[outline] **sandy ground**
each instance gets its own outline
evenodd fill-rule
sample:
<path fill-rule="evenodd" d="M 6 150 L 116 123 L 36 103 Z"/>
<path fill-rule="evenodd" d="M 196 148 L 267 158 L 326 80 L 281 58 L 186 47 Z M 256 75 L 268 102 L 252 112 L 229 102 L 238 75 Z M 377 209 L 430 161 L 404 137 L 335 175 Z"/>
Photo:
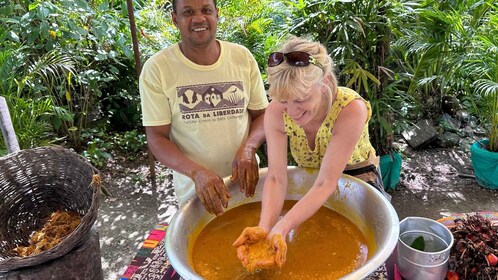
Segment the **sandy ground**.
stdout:
<path fill-rule="evenodd" d="M 101 170 L 107 187 L 113 195 L 102 200 L 95 228 L 99 231 L 104 279 L 119 279 L 147 236 L 156 223 L 170 221 L 177 208 L 177 204 L 171 184 L 171 172 L 157 163 L 155 169 L 157 174 L 156 185 L 151 184 L 149 168 L 144 154 L 142 161 L 130 162 L 123 158 L 115 157 L 113 163 Z M 389 192 L 392 196 L 392 204 L 396 210 L 400 220 L 409 216 L 419 216 L 437 219 L 455 213 L 498 210 L 498 192 L 480 187 L 474 178 L 469 156 L 469 142 L 462 141 L 461 146 L 451 149 L 433 149 L 413 150 L 400 142 L 399 146 L 402 151 L 403 159 L 401 181 L 396 190 Z"/>

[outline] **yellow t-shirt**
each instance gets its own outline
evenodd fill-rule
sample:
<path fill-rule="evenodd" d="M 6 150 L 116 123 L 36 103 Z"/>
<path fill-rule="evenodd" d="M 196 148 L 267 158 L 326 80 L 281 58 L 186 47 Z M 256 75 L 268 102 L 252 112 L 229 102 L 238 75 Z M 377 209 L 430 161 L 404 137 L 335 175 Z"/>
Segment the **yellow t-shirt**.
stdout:
<path fill-rule="evenodd" d="M 144 126 L 155 126 L 171 124 L 170 138 L 188 158 L 214 171 L 222 178 L 231 175 L 232 164 L 236 151 L 247 137 L 250 126 L 250 117 L 247 109 L 258 110 L 266 108 L 268 101 L 257 63 L 248 49 L 243 46 L 219 40 L 221 52 L 217 62 L 208 66 L 196 64 L 186 58 L 181 51 L 178 43 L 160 51 L 147 60 L 143 67 L 139 82 Z M 182 204 L 195 193 L 194 183 L 187 176 L 173 172 L 173 182 L 178 200 Z"/>
<path fill-rule="evenodd" d="M 332 136 L 332 131 L 335 122 L 341 110 L 353 100 L 358 99 L 364 100 L 368 108 L 368 118 L 363 129 L 359 140 L 347 165 L 357 164 L 367 160 L 371 156 L 375 156 L 375 151 L 369 140 L 368 123 L 371 116 L 371 107 L 368 101 L 365 101 L 356 91 L 343 87 L 339 87 L 337 97 L 317 133 L 315 141 L 315 150 L 311 150 L 309 146 L 307 137 L 302 127 L 296 124 L 288 114 L 284 113 L 284 119 L 285 131 L 289 139 L 291 154 L 298 165 L 302 167 L 319 168 Z"/>

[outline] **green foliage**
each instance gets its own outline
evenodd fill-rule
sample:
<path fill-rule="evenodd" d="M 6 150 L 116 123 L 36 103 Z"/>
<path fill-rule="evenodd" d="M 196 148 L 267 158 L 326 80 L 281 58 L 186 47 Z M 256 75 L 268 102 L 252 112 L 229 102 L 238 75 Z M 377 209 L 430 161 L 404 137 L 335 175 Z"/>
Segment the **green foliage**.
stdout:
<path fill-rule="evenodd" d="M 496 27 L 498 24 L 498 5 L 490 1 L 482 1 L 477 9 L 481 17 L 473 23 L 477 33 L 466 43 L 467 49 L 463 65 L 459 69 L 460 75 L 466 77 L 470 82 L 466 83 L 468 92 L 475 94 L 466 99 L 471 105 L 472 111 L 477 115 L 488 132 L 490 142 L 488 147 L 490 151 L 498 152 L 498 30 Z"/>
<path fill-rule="evenodd" d="M 394 107 L 405 103 L 396 101 L 405 98 L 395 86 L 395 73 L 389 64 L 390 60 L 390 42 L 393 30 L 393 22 L 399 12 L 395 1 L 350 1 L 346 0 L 328 1 L 310 1 L 294 0 L 285 2 L 293 7 L 292 12 L 292 32 L 299 36 L 306 36 L 311 35 L 326 46 L 336 64 L 339 84 L 354 89 L 371 102 L 373 112 L 370 124 L 371 140 L 379 154 L 389 153 L 392 147 L 393 133 L 404 121 L 400 116 L 395 114 L 402 109 Z M 398 120 L 396 124 L 392 125 L 394 119 Z"/>
<path fill-rule="evenodd" d="M 219 37 L 225 40 L 241 44 L 247 47 L 251 51 L 259 65 L 262 73 L 266 73 L 267 60 L 268 56 L 288 33 L 288 25 L 287 18 L 289 14 L 281 2 L 277 1 L 263 0 L 243 0 L 229 1 L 223 0 L 217 2 L 220 12 L 220 18 L 218 28 Z"/>
<path fill-rule="evenodd" d="M 8 104 L 14 129 L 21 149 L 43 146 L 50 144 L 54 139 L 54 135 L 51 130 L 50 119 L 52 115 L 50 100 L 38 98 L 21 98 L 17 96 L 10 96 L 7 104 Z"/>
<path fill-rule="evenodd" d="M 22 73 L 22 64 L 19 62 L 23 60 L 23 55 L 22 50 L 17 50 L 9 49 L 3 48 L 5 49 L 0 49 L 0 95 L 7 96 L 17 91 L 16 82 L 15 78 Z"/>
<path fill-rule="evenodd" d="M 117 133 L 112 136 L 112 142 L 116 145 L 127 154 L 133 157 L 140 151 L 144 151 L 146 144 L 146 137 L 144 133 L 136 130 L 125 131 L 122 135 Z"/>
<path fill-rule="evenodd" d="M 139 106 L 137 79 L 133 70 L 133 60 L 126 6 L 123 1 L 119 4 L 112 1 L 27 1 L 0 9 L 0 35 L 2 48 L 9 50 L 22 48 L 23 60 L 18 61 L 23 75 L 8 79 L 3 85 L 7 88 L 14 88 L 20 98 L 37 102 L 44 102 L 49 99 L 51 117 L 52 131 L 78 150 L 82 150 L 81 134 L 88 126 L 89 122 L 99 118 L 112 119 L 111 123 L 129 124 L 126 129 L 138 124 Z M 13 115 L 17 118 L 18 114 L 14 109 Z"/>
<path fill-rule="evenodd" d="M 405 84 L 407 93 L 413 96 L 424 117 L 433 117 L 441 112 L 443 97 L 447 95 L 454 96 L 460 93 L 464 88 L 464 79 L 458 74 L 457 69 L 461 67 L 467 53 L 467 44 L 477 31 L 476 18 L 483 14 L 482 5 L 484 1 L 477 0 L 469 1 L 456 0 L 452 1 L 423 0 L 407 2 L 411 5 L 409 9 L 405 8 L 399 15 L 397 24 L 400 34 L 393 44 L 396 68 L 406 71 L 406 79 L 402 82 Z"/>
<path fill-rule="evenodd" d="M 84 138 L 88 137 L 90 138 L 86 144 L 87 149 L 82 152 L 82 155 L 90 161 L 92 165 L 98 168 L 105 166 L 106 162 L 112 155 L 107 151 L 111 148 L 111 143 L 107 142 L 104 139 L 100 138 L 106 134 L 102 131 L 92 131 L 95 132 L 91 135 L 85 133 L 81 136 Z"/>
<path fill-rule="evenodd" d="M 87 149 L 82 153 L 91 163 L 97 167 L 103 167 L 114 152 L 118 152 L 126 156 L 127 160 L 136 160 L 139 152 L 145 152 L 146 148 L 146 137 L 144 133 L 135 129 L 124 132 L 117 132 L 110 134 L 107 133 L 105 127 L 94 127 L 96 128 L 89 129 L 82 135 L 83 141 L 86 143 Z"/>
<path fill-rule="evenodd" d="M 22 48 L 16 50 L 4 49 L 0 50 L 0 94 L 6 98 L 7 105 L 10 113 L 13 126 L 21 149 L 31 148 L 48 144 L 50 140 L 54 138 L 50 123 L 53 113 L 51 101 L 40 97 L 22 97 L 23 81 L 27 76 L 23 64 L 25 58 Z M 36 67 L 32 67 L 33 71 L 31 74 L 36 75 Z M 0 147 L 5 147 L 2 140 Z M 16 79 L 21 78 L 21 81 Z"/>
<path fill-rule="evenodd" d="M 465 102 L 468 109 L 480 118 L 481 122 L 489 131 L 490 145 L 490 150 L 498 150 L 498 76 L 497 11 L 497 4 L 489 0 L 457 1 L 416 1 L 416 7 L 401 14 L 400 29 L 402 34 L 393 45 L 397 59 L 399 69 L 404 69 L 407 73 L 404 83 L 407 88 L 406 92 L 415 97 L 416 102 L 426 116 L 430 117 L 440 112 L 442 98 L 446 95 L 459 95 Z"/>
<path fill-rule="evenodd" d="M 179 33 L 172 22 L 171 17 L 172 6 L 170 0 L 162 0 L 158 1 L 143 1 L 142 5 L 138 5 L 135 1 L 134 11 L 135 9 L 135 20 L 138 31 L 140 46 L 141 58 L 143 62 L 159 50 L 179 41 L 180 37 Z"/>
<path fill-rule="evenodd" d="M 411 1 L 314 1 L 292 0 L 284 2 L 292 6 L 292 32 L 298 35 L 311 35 L 319 41 L 326 45 L 334 60 L 339 74 L 339 83 L 355 89 L 371 102 L 373 113 L 370 125 L 371 138 L 378 152 L 382 154 L 390 149 L 393 132 L 400 130 L 410 118 L 433 117 L 441 112 L 442 99 L 446 95 L 458 95 L 471 87 L 479 89 L 491 89 L 490 83 L 475 82 L 475 76 L 458 71 L 468 58 L 470 42 L 480 37 L 475 34 L 487 34 L 493 36 L 489 29 L 496 29 L 496 25 L 486 14 L 492 5 L 492 1 L 464 1 L 460 0 L 450 1 L 421 0 Z M 478 55 L 493 62 L 493 55 L 482 51 Z M 483 32 L 482 28 L 483 22 L 488 22 L 490 27 Z"/>
<path fill-rule="evenodd" d="M 391 145 L 394 141 L 394 134 L 399 134 L 402 130 L 407 128 L 409 123 L 410 115 L 413 109 L 413 98 L 404 91 L 400 85 L 402 79 L 400 74 L 395 74 L 392 81 L 384 87 L 381 96 L 375 96 L 369 95 L 368 99 L 371 105 L 372 111 L 372 115 L 370 123 L 370 137 L 373 145 L 379 155 L 390 154 L 395 148 Z"/>

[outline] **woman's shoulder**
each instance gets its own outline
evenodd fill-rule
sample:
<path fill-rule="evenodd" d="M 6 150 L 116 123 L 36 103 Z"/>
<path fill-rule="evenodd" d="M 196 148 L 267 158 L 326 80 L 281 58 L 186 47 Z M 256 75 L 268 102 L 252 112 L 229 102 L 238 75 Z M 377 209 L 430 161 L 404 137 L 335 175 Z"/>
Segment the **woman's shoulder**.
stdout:
<path fill-rule="evenodd" d="M 285 130 L 285 114 L 286 116 L 285 110 L 285 106 L 283 103 L 272 100 L 269 104 L 265 111 L 264 124 L 265 122 L 265 130 L 270 127 L 270 130 L 278 130 L 278 131 L 283 133 Z"/>
<path fill-rule="evenodd" d="M 269 103 L 269 104 L 266 110 L 267 114 L 268 112 L 271 114 L 276 114 L 281 115 L 284 111 L 285 113 L 285 106 L 283 103 L 273 100 Z"/>
<path fill-rule="evenodd" d="M 338 87 L 338 95 L 341 96 L 345 96 L 350 98 L 352 97 L 356 98 L 361 97 L 359 93 L 352 89 L 345 87 Z"/>
<path fill-rule="evenodd" d="M 338 87 L 337 95 L 336 100 L 338 106 L 343 107 L 344 107 L 356 99 L 361 98 L 361 96 L 355 91 L 351 89 L 344 87 Z"/>
<path fill-rule="evenodd" d="M 284 103 L 273 100 L 272 100 L 266 109 L 265 114 L 265 119 L 267 118 L 269 123 L 270 122 L 279 122 L 277 123 L 285 122 L 286 117 L 287 118 L 291 118 L 286 114 L 286 107 Z"/>
<path fill-rule="evenodd" d="M 356 112 L 365 110 L 367 113 L 369 119 L 371 115 L 371 107 L 368 101 L 365 100 L 359 93 L 352 89 L 344 87 L 338 87 L 338 106 L 344 110 L 345 108 L 348 111 Z"/>

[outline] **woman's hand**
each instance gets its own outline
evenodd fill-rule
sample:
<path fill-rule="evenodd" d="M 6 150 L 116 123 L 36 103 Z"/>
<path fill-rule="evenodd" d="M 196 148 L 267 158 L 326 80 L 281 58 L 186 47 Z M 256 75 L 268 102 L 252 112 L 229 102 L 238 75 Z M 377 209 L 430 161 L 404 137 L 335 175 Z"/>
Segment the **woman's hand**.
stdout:
<path fill-rule="evenodd" d="M 257 242 L 262 239 L 266 238 L 268 232 L 262 228 L 258 226 L 254 226 L 256 227 L 246 227 L 241 234 L 236 240 L 233 244 L 234 248 L 244 244 L 252 244 Z"/>
<path fill-rule="evenodd" d="M 267 235 L 267 231 L 257 225 L 256 227 L 246 227 L 241 234 L 232 245 L 237 248 L 237 256 L 242 263 L 245 268 L 249 261 L 248 257 L 249 249 L 249 245 L 256 243 L 261 240 L 265 239 Z"/>
<path fill-rule="evenodd" d="M 282 267 L 286 260 L 287 246 L 285 239 L 281 234 L 274 234 L 269 237 L 267 231 L 257 225 L 256 227 L 248 227 L 244 229 L 242 233 L 232 245 L 237 248 L 237 256 L 242 263 L 244 267 L 253 269 L 262 269 L 271 268 L 276 266 L 280 268 Z M 274 258 L 270 259 L 262 259 L 254 263 L 249 264 L 249 249 L 250 245 L 264 240 L 267 237 L 270 246 L 275 253 Z"/>
<path fill-rule="evenodd" d="M 276 234 L 270 237 L 270 243 L 276 253 L 275 256 L 275 264 L 280 268 L 282 267 L 286 260 L 287 246 L 285 239 L 281 234 Z"/>

